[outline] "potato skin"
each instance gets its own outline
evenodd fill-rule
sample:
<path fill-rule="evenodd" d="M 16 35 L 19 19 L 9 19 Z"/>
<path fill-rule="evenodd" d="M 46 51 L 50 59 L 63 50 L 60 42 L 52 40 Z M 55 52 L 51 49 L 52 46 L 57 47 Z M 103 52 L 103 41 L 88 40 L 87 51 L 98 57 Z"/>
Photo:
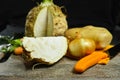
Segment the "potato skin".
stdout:
<path fill-rule="evenodd" d="M 90 25 L 87 26 L 79 28 L 73 28 L 69 29 L 65 32 L 65 36 L 70 40 L 72 41 L 73 40 L 78 37 L 87 38 L 94 40 L 96 45 L 96 49 L 102 49 L 106 47 L 106 46 L 110 44 L 113 38 L 112 34 L 105 28 L 103 27 L 98 27 Z"/>
<path fill-rule="evenodd" d="M 80 37 L 82 29 L 83 28 L 72 28 L 65 31 L 65 37 L 66 37 L 71 41 L 78 37 Z"/>

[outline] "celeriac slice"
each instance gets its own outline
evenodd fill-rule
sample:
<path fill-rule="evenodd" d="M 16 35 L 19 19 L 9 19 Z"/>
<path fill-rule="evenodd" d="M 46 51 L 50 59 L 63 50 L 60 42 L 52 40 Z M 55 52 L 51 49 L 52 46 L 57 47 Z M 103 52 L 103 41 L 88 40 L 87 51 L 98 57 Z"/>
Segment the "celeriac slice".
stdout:
<path fill-rule="evenodd" d="M 24 47 L 26 51 L 30 52 L 29 54 L 30 58 L 35 59 L 37 59 L 39 62 L 49 64 L 53 64 L 61 59 L 66 53 L 68 46 L 66 37 L 61 36 L 59 37 L 39 37 L 35 38 L 31 37 L 24 37 L 23 40 L 23 47 Z"/>

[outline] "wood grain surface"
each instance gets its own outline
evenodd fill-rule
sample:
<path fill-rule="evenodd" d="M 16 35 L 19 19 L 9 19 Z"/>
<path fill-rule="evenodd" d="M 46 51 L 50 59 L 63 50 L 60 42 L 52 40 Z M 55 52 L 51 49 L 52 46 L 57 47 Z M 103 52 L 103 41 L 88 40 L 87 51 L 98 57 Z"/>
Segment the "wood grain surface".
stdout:
<path fill-rule="evenodd" d="M 7 62 L 1 63 L 0 64 L 0 80 L 119 80 L 120 76 L 120 54 L 119 54 L 111 60 L 107 65 L 98 65 L 98 64 L 90 68 L 83 73 L 79 74 L 74 73 L 73 70 L 74 65 L 76 62 L 76 60 L 72 60 L 66 57 L 62 58 L 59 62 L 51 66 L 47 66 L 41 65 L 36 66 L 35 69 L 32 69 L 25 66 L 24 61 L 20 56 L 18 56 L 12 55 Z"/>

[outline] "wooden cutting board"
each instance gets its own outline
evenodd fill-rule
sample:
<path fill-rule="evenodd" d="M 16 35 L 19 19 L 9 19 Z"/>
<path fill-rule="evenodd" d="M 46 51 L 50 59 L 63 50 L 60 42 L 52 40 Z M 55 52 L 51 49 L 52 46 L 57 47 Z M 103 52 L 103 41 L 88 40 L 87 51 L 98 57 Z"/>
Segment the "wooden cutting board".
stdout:
<path fill-rule="evenodd" d="M 83 73 L 81 74 L 77 74 L 73 72 L 73 68 L 75 63 L 76 63 L 76 60 L 72 60 L 68 58 L 65 57 L 63 58 L 57 63 L 51 66 L 39 65 L 35 67 L 34 68 L 36 69 L 32 69 L 25 66 L 24 61 L 20 56 L 18 56 L 12 55 L 7 62 L 1 63 L 0 64 L 0 80 L 119 80 L 120 78 L 120 54 L 119 54 L 111 60 L 107 65 L 98 65 L 98 64 L 90 68 Z"/>

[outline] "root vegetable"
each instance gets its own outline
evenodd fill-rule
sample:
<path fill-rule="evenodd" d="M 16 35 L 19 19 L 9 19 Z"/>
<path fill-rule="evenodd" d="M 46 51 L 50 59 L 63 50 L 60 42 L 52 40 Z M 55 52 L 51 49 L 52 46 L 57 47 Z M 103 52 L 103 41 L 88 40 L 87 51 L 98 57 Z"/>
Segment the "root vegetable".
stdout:
<path fill-rule="evenodd" d="M 101 60 L 97 63 L 100 64 L 104 65 L 108 64 L 109 60 L 110 62 L 110 58 L 108 57 L 106 58 Z"/>
<path fill-rule="evenodd" d="M 17 55 L 21 55 L 24 51 L 23 47 L 16 47 L 14 50 L 14 54 Z"/>
<path fill-rule="evenodd" d="M 96 45 L 96 49 L 103 49 L 104 48 L 111 43 L 113 37 L 111 33 L 105 28 L 101 27 L 89 26 L 84 26 L 86 27 L 79 28 L 75 28 L 69 29 L 65 32 L 65 36 L 70 40 L 72 41 L 73 40 L 77 37 L 80 36 L 78 37 L 86 38 L 94 40 Z"/>
<path fill-rule="evenodd" d="M 113 45 L 108 45 L 102 50 L 105 51 L 106 51 L 111 48 L 115 46 Z"/>
<path fill-rule="evenodd" d="M 84 57 L 81 59 L 76 63 L 74 68 L 75 72 L 81 73 L 88 69 L 89 68 L 96 64 L 103 59 L 107 58 L 108 56 L 108 54 L 103 51 L 96 51 L 91 54 L 85 57 Z"/>
<path fill-rule="evenodd" d="M 58 6 L 53 3 L 53 0 L 43 0 L 39 5 L 30 10 L 26 18 L 25 29 L 25 35 L 30 37 L 34 36 L 36 37 L 51 36 L 57 36 L 64 35 L 64 33 L 67 29 L 68 27 L 66 19 L 66 15 L 62 12 L 61 7 Z"/>
<path fill-rule="evenodd" d="M 23 56 L 26 62 L 30 62 L 35 61 L 35 62 L 49 65 L 56 63 L 58 61 L 66 54 L 68 47 L 67 39 L 64 37 L 61 36 L 57 37 L 39 37 L 35 38 L 31 37 L 24 37 L 23 40 L 23 46 L 27 52 L 23 54 L 25 56 Z"/>

